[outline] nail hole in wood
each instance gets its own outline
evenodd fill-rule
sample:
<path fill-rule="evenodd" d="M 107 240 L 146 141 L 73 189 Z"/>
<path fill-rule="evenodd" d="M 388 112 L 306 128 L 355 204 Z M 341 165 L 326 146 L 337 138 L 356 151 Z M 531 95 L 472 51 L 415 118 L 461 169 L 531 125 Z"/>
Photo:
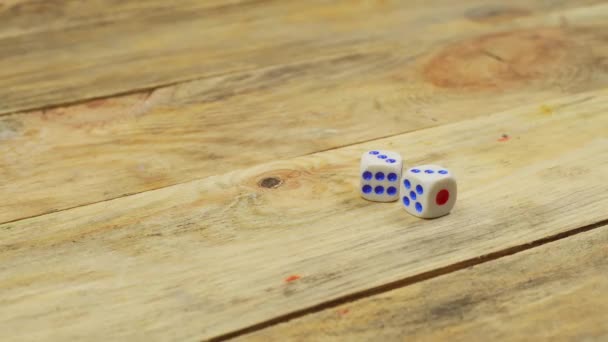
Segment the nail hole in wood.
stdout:
<path fill-rule="evenodd" d="M 281 179 L 274 177 L 268 177 L 263 179 L 259 182 L 259 186 L 272 189 L 279 187 L 283 182 Z"/>

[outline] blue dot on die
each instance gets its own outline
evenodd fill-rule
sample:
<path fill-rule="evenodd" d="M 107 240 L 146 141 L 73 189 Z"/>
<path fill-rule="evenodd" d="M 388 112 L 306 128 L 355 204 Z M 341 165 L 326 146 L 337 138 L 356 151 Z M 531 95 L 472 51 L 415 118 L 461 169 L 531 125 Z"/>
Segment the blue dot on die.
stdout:
<path fill-rule="evenodd" d="M 418 213 L 422 212 L 423 208 L 420 202 L 416 202 L 415 207 L 417 212 L 420 212 Z"/>
<path fill-rule="evenodd" d="M 423 187 L 421 185 L 417 185 L 416 188 L 416 192 L 420 195 L 424 194 L 423 193 Z"/>
<path fill-rule="evenodd" d="M 410 204 L 410 199 L 406 196 L 405 195 L 402 199 L 403 203 L 405 206 L 409 206 Z"/>
<path fill-rule="evenodd" d="M 371 180 L 373 175 L 372 174 L 371 172 L 367 171 L 365 171 L 362 176 L 364 180 Z"/>
<path fill-rule="evenodd" d="M 382 159 L 386 159 L 388 157 L 385 155 L 379 155 L 378 158 Z"/>
<path fill-rule="evenodd" d="M 399 176 L 395 173 L 389 173 L 387 177 L 388 180 L 392 182 L 397 181 L 398 177 Z"/>
<path fill-rule="evenodd" d="M 375 179 L 379 181 L 380 181 L 384 180 L 385 176 L 386 175 L 382 172 L 377 172 L 375 175 Z"/>
<path fill-rule="evenodd" d="M 396 194 L 397 193 L 397 189 L 395 187 L 391 186 L 387 188 L 387 194 L 392 196 Z"/>
<path fill-rule="evenodd" d="M 438 173 L 442 174 L 446 174 L 449 172 L 446 170 L 441 170 L 439 171 L 438 172 Z"/>
<path fill-rule="evenodd" d="M 362 188 L 362 192 L 367 194 L 370 193 L 371 193 L 372 189 L 373 188 L 369 185 L 364 185 Z"/>
<path fill-rule="evenodd" d="M 370 151 L 369 154 L 374 155 L 378 155 L 379 153 L 379 151 Z"/>
<path fill-rule="evenodd" d="M 428 169 L 424 171 L 425 173 L 430 174 L 434 173 L 434 171 L 429 169 Z"/>
<path fill-rule="evenodd" d="M 392 163 L 390 164 L 395 163 L 396 163 L 396 160 L 394 159 L 387 159 L 386 162 L 388 163 Z"/>
<path fill-rule="evenodd" d="M 418 169 L 412 169 L 411 172 L 415 173 L 419 173 L 422 172 Z"/>
<path fill-rule="evenodd" d="M 416 200 L 417 196 L 415 192 L 413 191 L 411 191 L 410 194 L 410 196 L 412 200 Z"/>
<path fill-rule="evenodd" d="M 409 180 L 407 179 L 404 180 L 404 187 L 405 185 L 406 189 L 410 189 L 411 188 L 411 184 Z"/>
<path fill-rule="evenodd" d="M 384 187 L 382 186 L 376 186 L 374 190 L 376 194 L 378 194 L 379 195 L 384 193 Z"/>

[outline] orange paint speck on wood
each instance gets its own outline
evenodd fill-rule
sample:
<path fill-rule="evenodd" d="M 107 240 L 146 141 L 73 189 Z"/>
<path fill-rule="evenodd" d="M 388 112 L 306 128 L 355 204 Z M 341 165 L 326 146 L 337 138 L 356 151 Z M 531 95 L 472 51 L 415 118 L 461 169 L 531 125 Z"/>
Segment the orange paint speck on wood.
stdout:
<path fill-rule="evenodd" d="M 297 280 L 301 278 L 301 276 L 297 275 L 292 275 L 288 277 L 285 280 L 286 283 L 289 283 Z"/>

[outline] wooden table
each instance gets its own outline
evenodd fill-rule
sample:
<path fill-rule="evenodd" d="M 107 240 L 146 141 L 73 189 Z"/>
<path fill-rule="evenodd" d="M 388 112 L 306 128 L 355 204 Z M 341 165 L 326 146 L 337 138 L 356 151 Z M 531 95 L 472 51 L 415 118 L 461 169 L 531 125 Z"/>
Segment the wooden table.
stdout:
<path fill-rule="evenodd" d="M 393 1 L 153 0 L 3 0 L 0 9 L 0 341 L 85 341 L 313 340 L 552 340 L 608 340 L 608 1 L 462 0 Z M 398 203 L 381 204 L 364 201 L 357 193 L 359 156 L 371 148 L 401 151 L 406 166 L 434 162 L 451 168 L 459 181 L 459 199 L 451 215 L 435 220 L 420 220 L 405 213 Z"/>

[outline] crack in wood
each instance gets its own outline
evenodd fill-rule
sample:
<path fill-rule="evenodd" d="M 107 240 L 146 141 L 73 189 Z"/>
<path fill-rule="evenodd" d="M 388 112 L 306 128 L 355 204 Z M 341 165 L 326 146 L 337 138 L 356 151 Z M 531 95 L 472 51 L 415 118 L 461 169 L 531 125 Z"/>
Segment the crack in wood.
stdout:
<path fill-rule="evenodd" d="M 482 53 L 487 56 L 502 63 L 507 63 L 507 61 L 501 57 L 495 54 L 484 49 L 485 50 L 481 50 Z"/>

